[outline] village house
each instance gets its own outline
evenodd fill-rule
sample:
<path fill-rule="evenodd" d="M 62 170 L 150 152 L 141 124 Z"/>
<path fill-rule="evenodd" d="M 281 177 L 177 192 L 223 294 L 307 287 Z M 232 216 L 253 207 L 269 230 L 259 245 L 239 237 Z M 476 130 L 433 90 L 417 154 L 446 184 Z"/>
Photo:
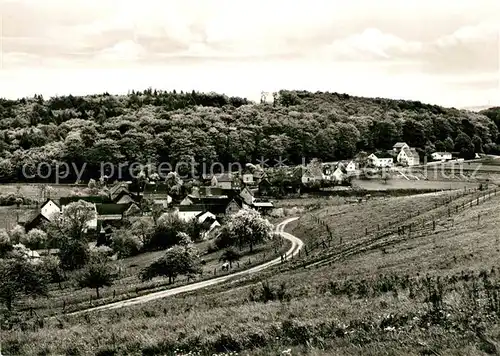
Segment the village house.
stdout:
<path fill-rule="evenodd" d="M 393 167 L 394 161 L 392 157 L 386 158 L 380 158 L 376 156 L 376 155 L 372 153 L 367 158 L 370 163 L 374 166 L 378 168 L 386 168 Z"/>
<path fill-rule="evenodd" d="M 253 170 L 249 167 L 247 166 L 242 172 L 241 178 L 242 176 L 242 182 L 246 185 L 254 185 L 255 183 Z"/>
<path fill-rule="evenodd" d="M 303 173 L 301 179 L 302 184 L 307 184 L 305 185 L 315 182 L 320 182 L 325 179 L 325 175 L 323 172 L 323 166 L 321 165 L 308 165 L 303 171 Z"/>
<path fill-rule="evenodd" d="M 410 166 L 420 165 L 420 160 L 419 155 L 415 148 L 403 147 L 400 151 L 397 157 L 397 162 L 403 165 Z"/>
<path fill-rule="evenodd" d="M 262 180 L 267 178 L 267 174 L 266 173 L 263 169 L 259 168 L 257 168 L 253 173 L 253 179 L 255 184 L 259 184 Z"/>
<path fill-rule="evenodd" d="M 45 223 L 51 222 L 55 218 L 59 217 L 61 213 L 61 207 L 53 200 L 49 198 L 41 205 L 38 213 L 32 215 L 27 217 L 25 221 L 18 221 L 19 224 L 24 226 L 26 233 L 33 229 L 39 228 Z"/>
<path fill-rule="evenodd" d="M 272 188 L 272 184 L 270 182 L 267 178 L 265 178 L 259 182 L 258 187 L 258 194 L 261 196 L 266 196 L 270 194 Z"/>
<path fill-rule="evenodd" d="M 356 162 L 353 160 L 346 160 L 341 162 L 343 165 L 347 174 L 352 174 L 356 172 L 357 170 Z"/>
<path fill-rule="evenodd" d="M 211 186 L 220 188 L 225 189 L 239 189 L 241 188 L 240 181 L 237 177 L 230 173 L 224 173 L 220 174 L 216 174 L 212 177 L 211 182 Z"/>
<path fill-rule="evenodd" d="M 435 152 L 431 154 L 431 158 L 435 161 L 444 161 L 451 160 L 452 158 L 452 153 L 446 152 Z"/>
<path fill-rule="evenodd" d="M 206 211 L 207 212 L 203 212 L 195 217 L 198 221 L 202 228 L 202 239 L 206 240 L 212 238 L 214 235 L 216 230 L 221 227 L 221 225 L 217 220 L 216 216 L 210 212 Z"/>
<path fill-rule="evenodd" d="M 410 149 L 410 146 L 404 142 L 397 142 L 397 143 L 393 145 L 393 151 L 396 155 L 400 153 L 401 151 L 402 150 L 406 148 Z"/>
<path fill-rule="evenodd" d="M 252 206 L 255 210 L 264 215 L 265 215 L 274 208 L 274 206 L 272 202 L 262 201 L 255 201 Z"/>
<path fill-rule="evenodd" d="M 110 188 L 109 190 L 110 198 L 111 201 L 117 204 L 129 204 L 134 202 L 134 201 L 128 188 L 128 184 L 124 183 L 118 183 Z"/>

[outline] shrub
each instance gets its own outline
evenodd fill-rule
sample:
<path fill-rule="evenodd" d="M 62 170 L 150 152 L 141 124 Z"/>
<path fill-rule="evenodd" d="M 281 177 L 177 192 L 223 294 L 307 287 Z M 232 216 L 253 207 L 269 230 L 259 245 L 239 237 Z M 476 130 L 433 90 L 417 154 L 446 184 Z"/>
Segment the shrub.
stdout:
<path fill-rule="evenodd" d="M 137 236 L 133 235 L 130 231 L 121 229 L 113 232 L 112 237 L 111 247 L 116 254 L 117 252 L 118 258 L 124 258 L 132 256 L 139 254 L 143 247 L 143 243 Z"/>

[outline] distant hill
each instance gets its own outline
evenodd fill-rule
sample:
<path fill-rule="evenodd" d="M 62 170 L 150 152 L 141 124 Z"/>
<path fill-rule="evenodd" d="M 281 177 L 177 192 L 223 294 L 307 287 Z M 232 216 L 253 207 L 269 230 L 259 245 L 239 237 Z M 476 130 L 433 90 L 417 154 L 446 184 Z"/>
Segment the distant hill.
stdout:
<path fill-rule="evenodd" d="M 479 112 L 486 110 L 492 107 L 491 105 L 481 105 L 483 106 L 478 106 L 464 107 L 463 109 L 472 111 Z"/>
<path fill-rule="evenodd" d="M 295 91 L 280 91 L 278 96 L 269 103 L 253 103 L 246 99 L 214 93 L 184 92 L 167 92 L 150 89 L 142 92 L 132 92 L 127 95 L 112 95 L 108 93 L 82 97 L 68 96 L 45 99 L 40 96 L 15 100 L 0 100 L 0 181 L 24 181 L 23 165 L 30 174 L 41 163 L 48 162 L 44 169 L 60 161 L 80 167 L 86 163 L 84 179 L 99 176 L 101 162 L 116 164 L 127 162 L 169 162 L 174 166 L 180 162 L 205 162 L 208 170 L 212 161 L 226 165 L 237 162 L 243 165 L 248 162 L 258 163 L 261 158 L 267 159 L 267 165 L 275 165 L 278 160 L 289 165 L 302 163 L 315 157 L 328 161 L 352 158 L 360 149 L 367 152 L 390 149 L 396 141 L 404 141 L 424 155 L 434 151 L 459 151 L 463 157 L 473 156 L 474 152 L 500 153 L 498 128 L 500 121 L 490 115 L 427 104 L 415 101 L 357 97 L 339 93 Z M 182 167 L 181 174 L 191 174 L 192 169 L 189 164 Z M 74 182 L 75 174 L 69 174 L 66 179 Z"/>

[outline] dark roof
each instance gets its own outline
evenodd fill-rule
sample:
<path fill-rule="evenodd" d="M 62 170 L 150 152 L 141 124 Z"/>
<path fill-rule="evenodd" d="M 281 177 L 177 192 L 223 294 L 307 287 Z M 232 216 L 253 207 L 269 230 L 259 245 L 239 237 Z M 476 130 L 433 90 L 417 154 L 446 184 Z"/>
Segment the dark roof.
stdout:
<path fill-rule="evenodd" d="M 271 185 L 270 181 L 266 178 L 262 179 L 259 183 L 259 187 L 261 185 L 266 185 L 271 186 Z"/>
<path fill-rule="evenodd" d="M 146 184 L 144 191 L 144 193 L 154 193 L 158 194 L 162 193 L 167 194 L 169 193 L 170 189 L 168 185 L 164 183 L 154 184 L 148 183 L 150 184 Z"/>
<path fill-rule="evenodd" d="M 46 218 L 40 213 L 39 213 L 32 219 L 24 224 L 25 229 L 28 233 L 28 231 L 37 227 L 42 223 L 44 222 L 48 222 L 50 221 Z"/>
<path fill-rule="evenodd" d="M 240 193 L 239 192 L 239 191 L 232 189 L 225 189 L 217 187 L 205 186 L 199 187 L 199 191 L 200 197 L 209 196 L 229 196 L 227 197 L 234 196 Z"/>
<path fill-rule="evenodd" d="M 111 196 L 117 193 L 121 190 L 125 190 L 128 191 L 128 184 L 123 182 L 119 182 L 109 188 Z"/>
<path fill-rule="evenodd" d="M 28 223 L 32 221 L 39 215 L 40 215 L 40 211 L 36 209 L 33 209 L 19 215 L 19 221 L 17 221 L 21 224 L 25 224 Z"/>
<path fill-rule="evenodd" d="M 108 197 L 98 196 L 71 196 L 69 197 L 62 197 L 59 199 L 60 205 L 61 206 L 67 205 L 71 203 L 77 202 L 81 200 L 83 200 L 87 202 L 99 204 L 107 203 L 111 202 L 109 198 Z"/>
<path fill-rule="evenodd" d="M 194 204 L 190 205 L 182 206 L 184 210 L 179 211 L 209 211 L 214 214 L 224 214 L 228 205 L 234 200 L 241 208 L 242 204 L 242 199 L 237 196 L 232 198 L 228 197 L 223 198 L 209 197 L 205 197 L 198 199 L 190 198 Z"/>
<path fill-rule="evenodd" d="M 96 208 L 98 215 L 122 215 L 129 207 L 129 205 L 125 204 L 96 204 Z"/>
<path fill-rule="evenodd" d="M 206 210 L 204 206 L 200 204 L 194 204 L 190 205 L 180 205 L 177 207 L 179 211 L 179 212 L 196 211 L 205 212 Z"/>
<path fill-rule="evenodd" d="M 233 175 L 230 173 L 224 173 L 220 174 L 215 174 L 214 176 L 217 180 L 219 182 L 232 182 L 234 179 L 234 175 Z"/>
<path fill-rule="evenodd" d="M 396 142 L 398 143 L 394 144 L 393 148 L 400 148 L 404 146 L 405 145 L 407 144 L 404 142 Z"/>

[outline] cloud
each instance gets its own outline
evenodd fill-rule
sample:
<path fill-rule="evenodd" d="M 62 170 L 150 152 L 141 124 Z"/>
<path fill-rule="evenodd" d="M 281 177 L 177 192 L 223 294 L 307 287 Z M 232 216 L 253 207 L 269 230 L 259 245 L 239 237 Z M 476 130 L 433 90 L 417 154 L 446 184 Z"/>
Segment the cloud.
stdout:
<path fill-rule="evenodd" d="M 136 61 L 142 58 L 146 55 L 146 51 L 142 46 L 131 40 L 126 40 L 117 43 L 111 47 L 103 50 L 99 52 L 95 58 L 100 61 L 122 62 L 123 61 L 129 62 L 132 61 Z"/>
<path fill-rule="evenodd" d="M 496 41 L 498 46 L 499 44 L 500 23 L 487 21 L 478 24 L 474 26 L 472 25 L 462 27 L 458 29 L 451 34 L 440 37 L 436 40 L 435 44 L 440 47 L 449 47 L 474 43 Z"/>
<path fill-rule="evenodd" d="M 348 60 L 358 60 L 389 59 L 402 54 L 408 56 L 422 51 L 422 43 L 407 41 L 392 34 L 384 33 L 378 29 L 372 28 L 368 28 L 361 33 L 348 36 L 347 38 L 336 40 L 323 49 L 323 54 L 329 56 L 333 59 Z"/>

